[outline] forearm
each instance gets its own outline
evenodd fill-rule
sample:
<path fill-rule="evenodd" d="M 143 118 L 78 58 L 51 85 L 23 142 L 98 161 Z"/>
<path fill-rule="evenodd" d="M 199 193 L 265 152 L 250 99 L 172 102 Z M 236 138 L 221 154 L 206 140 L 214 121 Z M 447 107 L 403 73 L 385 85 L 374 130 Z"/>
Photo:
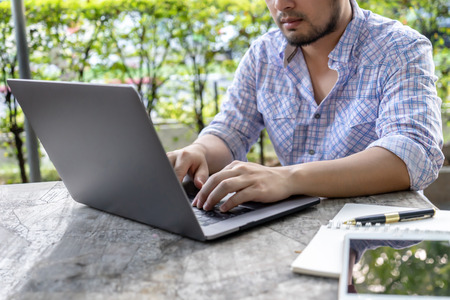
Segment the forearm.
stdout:
<path fill-rule="evenodd" d="M 408 189 L 410 185 L 409 175 L 405 163 L 393 153 L 381 147 L 374 147 L 358 153 L 344 158 L 334 160 L 313 162 L 287 167 L 287 171 L 291 173 L 290 180 L 291 194 L 301 194 L 328 197 L 347 197 L 382 193 Z"/>
<path fill-rule="evenodd" d="M 199 150 L 203 152 L 206 158 L 210 174 L 215 173 L 222 169 L 227 165 L 232 162 L 233 158 L 231 153 L 229 149 L 223 140 L 215 136 L 210 134 L 206 134 L 198 138 L 193 144 L 193 146 L 198 146 Z"/>

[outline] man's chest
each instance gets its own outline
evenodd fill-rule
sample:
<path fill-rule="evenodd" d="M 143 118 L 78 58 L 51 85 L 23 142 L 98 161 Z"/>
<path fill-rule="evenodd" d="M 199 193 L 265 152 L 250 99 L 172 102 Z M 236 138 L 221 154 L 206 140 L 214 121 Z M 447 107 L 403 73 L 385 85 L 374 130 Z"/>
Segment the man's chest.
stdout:
<path fill-rule="evenodd" d="M 263 119 L 266 127 L 272 127 L 273 131 L 288 130 L 313 130 L 324 135 L 334 131 L 338 127 L 342 128 L 347 127 L 351 128 L 366 123 L 375 123 L 380 113 L 381 98 L 376 87 L 376 83 L 365 80 L 365 76 L 359 77 L 358 73 L 347 75 L 342 75 L 346 80 L 340 76 L 333 85 L 332 80 L 322 86 L 325 97 L 318 103 L 312 81 L 308 78 L 297 77 L 297 75 L 284 73 L 284 75 L 278 77 L 270 83 L 266 81 L 257 89 L 257 108 Z"/>
<path fill-rule="evenodd" d="M 321 72 L 318 70 L 310 70 L 310 78 L 315 100 L 318 105 L 329 95 L 336 83 L 338 78 L 338 73 L 334 70 L 328 69 L 328 70 Z"/>
<path fill-rule="evenodd" d="M 334 121 L 340 122 L 365 121 L 374 120 L 379 112 L 382 96 L 382 92 L 377 79 L 377 68 L 369 67 L 352 68 L 346 66 L 325 72 L 317 73 L 309 71 L 305 63 L 286 68 L 274 68 L 267 71 L 270 76 L 265 76 L 256 83 L 256 98 L 258 110 L 264 117 L 287 118 L 295 118 L 301 123 L 317 118 L 318 113 L 327 115 L 330 123 Z"/>
<path fill-rule="evenodd" d="M 328 63 L 328 59 L 321 59 L 305 58 L 305 63 L 307 67 L 309 78 L 309 83 L 311 84 L 314 97 L 315 101 L 318 105 L 329 95 L 333 88 L 336 84 L 338 79 L 338 72 L 335 70 L 329 68 Z"/>
<path fill-rule="evenodd" d="M 313 84 L 309 76 L 302 76 L 303 72 L 292 72 L 292 70 L 282 70 L 279 75 L 265 80 L 257 86 L 257 107 L 263 118 L 265 126 L 277 150 L 279 157 L 285 157 L 284 164 L 340 157 L 340 155 L 354 153 L 366 147 L 368 143 L 377 138 L 375 129 L 380 107 L 380 98 L 378 94 L 375 81 L 369 82 L 367 79 L 368 73 L 359 73 L 355 71 L 351 73 L 341 72 L 335 84 L 329 83 L 327 94 L 320 103 L 316 102 Z"/>

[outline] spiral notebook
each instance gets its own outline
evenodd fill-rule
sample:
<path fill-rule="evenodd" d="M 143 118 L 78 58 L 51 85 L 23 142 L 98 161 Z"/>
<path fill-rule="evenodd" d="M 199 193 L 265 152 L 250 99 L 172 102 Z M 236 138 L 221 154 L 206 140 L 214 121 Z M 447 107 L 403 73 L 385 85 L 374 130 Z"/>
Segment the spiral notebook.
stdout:
<path fill-rule="evenodd" d="M 393 224 L 366 226 L 356 226 L 344 225 L 343 222 L 358 216 L 409 210 L 413 208 L 362 204 L 345 204 L 336 216 L 326 225 L 322 225 L 319 230 L 308 245 L 291 265 L 291 271 L 305 274 L 338 278 L 341 273 L 342 268 L 343 248 L 344 237 L 348 233 L 360 232 L 367 233 L 368 237 L 374 232 L 386 232 L 404 230 L 421 232 L 426 231 L 440 232 L 441 231 L 450 232 L 450 211 L 438 210 L 433 218 L 423 220 L 394 223 Z"/>

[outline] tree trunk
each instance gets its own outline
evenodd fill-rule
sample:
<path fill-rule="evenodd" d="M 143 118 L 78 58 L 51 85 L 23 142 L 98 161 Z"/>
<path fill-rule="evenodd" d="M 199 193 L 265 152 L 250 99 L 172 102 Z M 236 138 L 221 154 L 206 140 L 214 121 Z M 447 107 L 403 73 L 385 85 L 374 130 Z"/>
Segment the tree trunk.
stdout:
<path fill-rule="evenodd" d="M 18 161 L 20 170 L 21 178 L 21 179 L 23 183 L 27 183 L 28 179 L 25 168 L 25 160 L 23 150 L 23 142 L 21 137 L 20 134 L 23 130 L 20 129 L 15 126 L 13 127 L 15 128 L 11 128 L 11 132 L 12 132 L 14 136 L 14 140 L 16 148 L 16 157 Z"/>
<path fill-rule="evenodd" d="M 260 164 L 263 165 L 265 164 L 265 160 L 264 147 L 264 131 L 261 131 L 259 140 L 260 150 Z"/>

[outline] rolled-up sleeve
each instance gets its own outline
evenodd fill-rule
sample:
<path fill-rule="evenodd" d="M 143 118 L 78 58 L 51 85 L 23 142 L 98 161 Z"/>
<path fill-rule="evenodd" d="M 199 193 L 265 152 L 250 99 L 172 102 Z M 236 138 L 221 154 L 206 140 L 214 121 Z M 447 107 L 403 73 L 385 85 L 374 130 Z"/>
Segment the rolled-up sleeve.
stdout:
<path fill-rule="evenodd" d="M 431 43 L 423 37 L 400 49 L 393 49 L 386 58 L 386 67 L 380 78 L 382 94 L 376 126 L 377 134 L 380 138 L 372 143 L 367 147 L 382 147 L 392 152 L 402 159 L 406 165 L 410 176 L 410 189 L 415 190 L 424 189 L 436 179 L 445 158 L 441 150 L 443 145 L 441 111 L 441 101 L 436 92 L 435 83 L 437 79 L 434 72 Z"/>

